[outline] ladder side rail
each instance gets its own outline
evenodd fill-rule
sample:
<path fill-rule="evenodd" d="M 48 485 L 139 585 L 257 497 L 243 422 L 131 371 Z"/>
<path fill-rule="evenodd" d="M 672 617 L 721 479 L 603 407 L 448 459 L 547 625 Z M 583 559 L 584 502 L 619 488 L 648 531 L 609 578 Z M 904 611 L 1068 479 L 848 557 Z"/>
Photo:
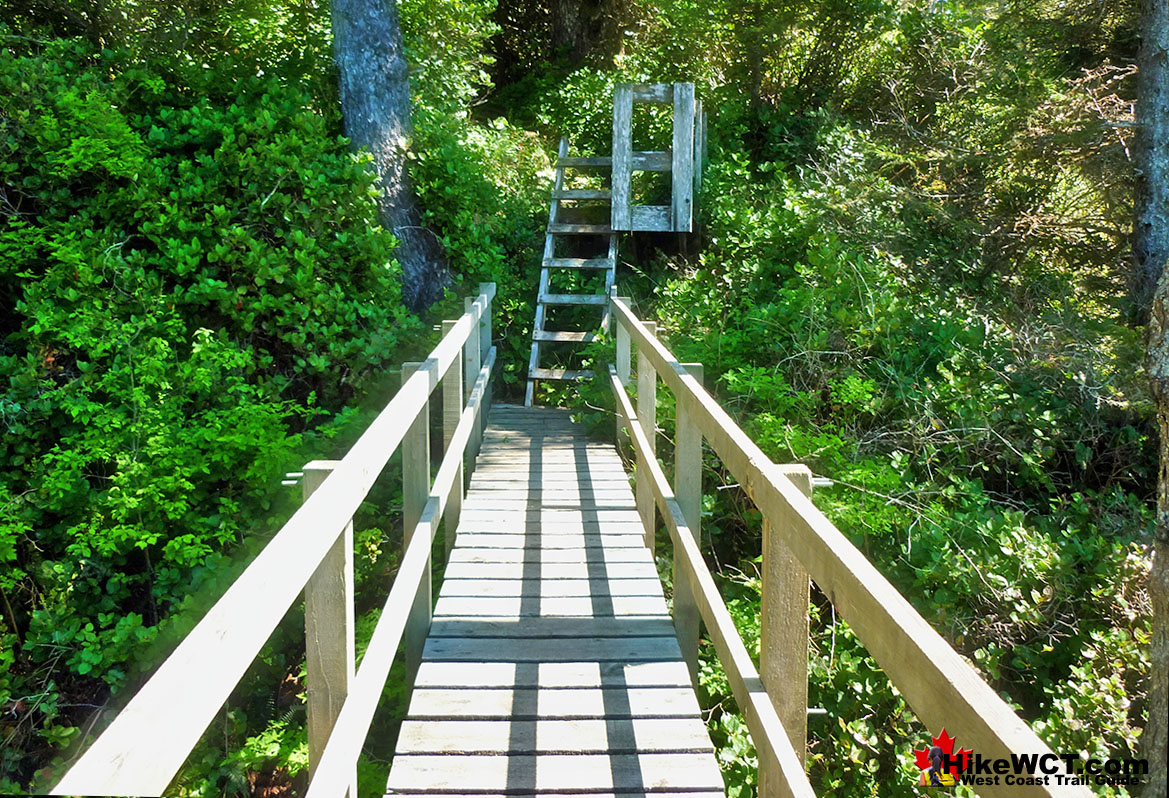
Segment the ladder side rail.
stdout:
<path fill-rule="evenodd" d="M 411 376 L 335 467 L 140 689 L 119 714 L 51 790 L 56 795 L 161 795 L 271 634 L 345 530 L 372 485 L 428 401 L 439 377 L 460 357 L 464 344 L 479 332 L 470 313 L 465 313 L 431 352 L 428 361 L 435 365 Z M 478 298 L 482 306 L 489 307 L 496 285 L 486 284 L 487 290 Z"/>
<path fill-rule="evenodd" d="M 672 489 L 655 455 L 650 452 L 650 443 L 634 411 L 614 367 L 610 365 L 610 383 L 617 401 L 618 417 L 629 433 L 639 460 L 647 464 L 646 473 L 638 477 L 650 485 L 674 545 L 676 563 L 681 566 L 682 580 L 675 571 L 675 589 L 681 580 L 686 582 L 713 641 L 738 705 L 743 714 L 760 759 L 760 767 L 780 776 L 773 782 L 774 794 L 787 798 L 814 798 L 815 794 L 802 765 L 716 586 L 703 557 L 694 531 L 689 528 L 682 505 Z"/>
<path fill-rule="evenodd" d="M 972 665 L 968 664 L 785 474 L 785 467 L 774 464 L 688 371 L 635 316 L 626 301 L 612 297 L 613 318 L 630 339 L 648 357 L 665 385 L 674 393 L 677 405 L 683 405 L 709 444 L 786 545 L 849 625 L 926 727 L 957 732 L 963 743 L 987 758 L 1010 758 L 1012 754 L 1051 754 L 1050 748 L 1021 720 Z M 980 785 L 979 794 L 987 796 L 1091 796 L 1091 792 L 1082 786 L 1030 785 Z M 669 524 L 669 510 L 658 504 Z"/>
<path fill-rule="evenodd" d="M 439 468 L 418 521 L 414 528 L 388 596 L 350 690 L 308 788 L 307 798 L 342 798 L 347 787 L 347 775 L 355 767 L 396 653 L 407 632 L 407 618 L 420 593 L 421 581 L 428 578 L 431 549 L 436 532 L 448 507 L 451 492 L 459 475 L 464 451 L 473 443 L 481 418 L 496 357 L 496 347 L 491 347 L 475 382 L 471 396 L 452 435 L 450 446 Z"/>

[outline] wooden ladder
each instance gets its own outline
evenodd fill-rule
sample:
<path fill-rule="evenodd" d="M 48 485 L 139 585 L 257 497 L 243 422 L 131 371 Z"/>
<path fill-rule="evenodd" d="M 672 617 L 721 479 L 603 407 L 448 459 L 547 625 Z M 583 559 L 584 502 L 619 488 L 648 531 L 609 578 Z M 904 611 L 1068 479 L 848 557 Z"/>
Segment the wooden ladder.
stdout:
<path fill-rule="evenodd" d="M 609 326 L 609 294 L 614 284 L 617 249 L 617 238 L 610 224 L 585 224 L 565 222 L 560 219 L 561 200 L 611 200 L 611 189 L 568 189 L 564 187 L 566 169 L 611 169 L 612 157 L 568 157 L 568 139 L 562 136 L 559 146 L 540 276 L 524 405 L 530 407 L 534 404 L 536 384 L 539 380 L 573 381 L 592 378 L 592 371 L 561 368 L 542 368 L 540 364 L 541 346 L 552 343 L 584 344 L 595 340 L 596 332 L 547 329 L 547 308 L 551 306 L 587 306 L 599 308 L 601 314 L 599 329 L 607 330 Z M 604 293 L 599 295 L 590 293 L 553 293 L 551 287 L 551 270 L 604 270 Z M 556 257 L 557 236 L 607 235 L 607 251 L 588 257 Z"/>

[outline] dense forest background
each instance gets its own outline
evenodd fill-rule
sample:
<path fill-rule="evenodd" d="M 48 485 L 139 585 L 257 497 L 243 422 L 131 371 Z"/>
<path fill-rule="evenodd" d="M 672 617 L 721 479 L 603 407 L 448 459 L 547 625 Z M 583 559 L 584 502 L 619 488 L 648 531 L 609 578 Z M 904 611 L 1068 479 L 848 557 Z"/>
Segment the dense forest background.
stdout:
<path fill-rule="evenodd" d="M 619 283 L 683 361 L 703 361 L 709 386 L 771 457 L 837 480 L 814 500 L 1055 750 L 1137 757 L 1147 716 L 1149 605 L 1146 589 L 1157 465 L 1153 412 L 1141 368 L 1140 310 L 1129 300 L 1136 0 L 596 0 L 568 2 L 401 0 L 398 7 L 410 68 L 414 128 L 408 164 L 426 224 L 442 244 L 455 284 L 422 318 L 405 311 L 393 237 L 378 225 L 370 160 L 350 154 L 342 130 L 326 3 L 16 0 L 0 9 L 0 793 L 45 789 L 287 517 L 297 497 L 279 479 L 309 459 L 338 455 L 397 385 L 390 368 L 431 346 L 435 320 L 457 314 L 466 287 L 494 280 L 504 385 L 522 389 L 556 135 L 606 152 L 614 82 L 694 80 L 710 116 L 710 156 L 691 241 L 646 236 L 624 241 Z M 828 712 L 810 721 L 809 775 L 825 796 L 915 795 L 911 749 L 928 735 L 823 596 L 814 595 L 810 703 Z M 301 620 L 293 610 L 171 787 L 176 794 L 292 794 L 306 781 Z M 748 645 L 757 645 L 759 516 L 712 459 L 707 464 L 703 544 Z M 360 634 L 368 635 L 401 542 L 394 463 L 357 519 Z M 708 719 L 733 798 L 755 794 L 754 751 L 711 651 L 702 671 Z M 393 674 L 360 769 L 362 793 L 381 795 L 404 689 Z M 604 390 L 587 386 L 559 397 L 595 420 L 604 414 Z"/>

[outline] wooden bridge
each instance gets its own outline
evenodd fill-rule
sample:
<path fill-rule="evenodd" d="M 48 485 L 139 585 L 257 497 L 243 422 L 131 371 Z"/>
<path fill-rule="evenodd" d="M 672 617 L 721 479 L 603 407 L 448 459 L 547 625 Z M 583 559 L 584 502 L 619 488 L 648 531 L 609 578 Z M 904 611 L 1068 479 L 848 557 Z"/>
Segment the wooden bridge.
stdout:
<path fill-rule="evenodd" d="M 1047 747 L 809 500 L 809 470 L 773 464 L 702 387 L 700 368 L 678 362 L 620 296 L 607 299 L 617 329 L 615 361 L 608 377 L 636 458 L 634 492 L 613 446 L 590 442 L 561 410 L 491 405 L 493 284 L 485 284 L 425 361 L 404 366 L 401 389 L 341 461 L 309 463 L 304 472 L 305 502 L 54 788 L 54 794 L 162 795 L 281 618 L 304 594 L 311 797 L 355 795 L 355 766 L 399 645 L 404 648 L 413 693 L 386 789 L 393 795 L 715 795 L 723 786 L 691 686 L 701 624 L 713 642 L 758 751 L 762 796 L 813 796 L 805 771 L 809 576 L 832 602 L 930 731 L 946 730 L 984 757 L 1050 753 Z M 698 548 L 703 441 L 745 489 L 763 515 L 762 643 L 758 667 L 741 641 Z M 391 456 L 402 451 L 405 542 L 401 565 L 359 669 L 354 667 L 351 519 Z M 674 477 L 671 485 L 654 453 L 658 383 L 673 393 L 677 410 Z M 672 540 L 675 581 L 670 617 L 651 556 L 658 512 Z M 1085 787 L 1005 786 L 978 788 L 981 795 L 1090 795 Z M 444 455 L 432 479 L 430 401 L 440 393 Z M 432 557 L 447 560 L 437 603 L 431 597 Z M 627 395 L 636 350 L 636 411 Z M 904 756 L 924 741 L 904 741 Z M 441 524 L 446 545 L 434 545 Z"/>

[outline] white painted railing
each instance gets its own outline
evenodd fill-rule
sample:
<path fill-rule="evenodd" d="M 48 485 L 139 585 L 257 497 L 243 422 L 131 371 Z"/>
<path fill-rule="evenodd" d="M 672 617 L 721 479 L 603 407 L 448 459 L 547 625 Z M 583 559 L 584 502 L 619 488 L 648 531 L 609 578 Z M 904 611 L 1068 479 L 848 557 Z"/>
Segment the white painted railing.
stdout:
<path fill-rule="evenodd" d="M 304 590 L 306 603 L 308 717 L 310 756 L 310 797 L 355 795 L 355 765 L 400 641 L 405 640 L 410 679 L 416 668 L 430 623 L 431 543 L 445 512 L 449 547 L 462 501 L 464 457 L 473 455 L 479 445 L 495 354 L 491 341 L 491 307 L 496 285 L 486 282 L 458 320 L 444 323 L 444 337 L 424 362 L 404 366 L 402 387 L 341 461 L 314 462 L 305 467 L 305 502 L 54 788 L 56 795 L 161 795 L 281 619 Z M 403 448 L 404 552 L 396 578 L 359 669 L 353 667 L 352 517 L 399 444 Z M 440 381 L 443 387 L 444 458 L 431 485 L 429 455 L 429 400 Z"/>
<path fill-rule="evenodd" d="M 675 626 L 687 663 L 696 662 L 699 616 L 709 631 L 760 758 L 760 794 L 764 796 L 813 796 L 802 765 L 806 746 L 809 576 L 830 600 L 925 725 L 935 734 L 944 728 L 984 758 L 1009 758 L 1013 754 L 1050 754 L 1050 749 L 810 501 L 811 475 L 806 467 L 775 465 L 701 386 L 701 366 L 681 363 L 656 339 L 656 325 L 637 320 L 626 298 L 611 296 L 611 317 L 617 322 L 615 363 L 610 376 L 621 425 L 628 429 L 636 455 L 636 496 L 650 547 L 655 526 L 654 505 L 660 510 L 674 545 Z M 760 668 L 755 668 L 718 593 L 698 546 L 701 496 L 701 445 L 704 438 L 741 485 L 763 515 L 763 548 Z M 672 489 L 655 455 L 656 387 L 659 376 L 674 395 L 676 404 L 675 481 Z M 1068 785 L 1007 785 L 978 786 L 980 796 L 1091 796 L 1088 788 Z M 637 413 L 624 391 L 631 381 L 631 345 L 637 345 Z"/>

